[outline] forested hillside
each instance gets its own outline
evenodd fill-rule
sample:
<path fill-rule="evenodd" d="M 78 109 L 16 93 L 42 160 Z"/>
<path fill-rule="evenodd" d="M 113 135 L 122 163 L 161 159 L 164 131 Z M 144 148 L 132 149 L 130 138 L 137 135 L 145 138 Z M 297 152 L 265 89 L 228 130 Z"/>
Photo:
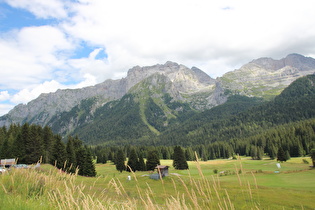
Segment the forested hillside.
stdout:
<path fill-rule="evenodd" d="M 241 102 L 234 102 L 227 103 L 200 114 L 195 118 L 188 119 L 180 127 L 172 127 L 161 135 L 158 139 L 162 145 L 187 145 L 206 144 L 217 141 L 227 141 L 233 138 L 243 138 L 258 134 L 278 125 L 309 119 L 315 117 L 315 75 L 312 75 L 298 79 L 294 82 L 278 96 L 272 101 L 251 107 L 246 103 L 256 99 L 241 100 Z M 232 110 L 235 110 L 234 114 Z"/>

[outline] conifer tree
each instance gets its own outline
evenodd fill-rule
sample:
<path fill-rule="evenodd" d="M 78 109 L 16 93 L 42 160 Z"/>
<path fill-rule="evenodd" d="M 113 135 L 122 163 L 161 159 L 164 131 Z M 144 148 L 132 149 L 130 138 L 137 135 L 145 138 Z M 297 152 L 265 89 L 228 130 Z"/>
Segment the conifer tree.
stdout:
<path fill-rule="evenodd" d="M 74 146 L 73 139 L 70 135 L 68 138 L 68 139 L 66 147 L 67 157 L 67 171 L 74 173 L 76 169 L 77 166 L 76 153 Z"/>
<path fill-rule="evenodd" d="M 286 156 L 285 151 L 281 148 L 283 147 L 279 147 L 277 155 L 277 161 L 284 162 L 282 161 L 286 161 Z"/>
<path fill-rule="evenodd" d="M 185 155 L 181 147 L 180 146 L 176 146 L 174 147 L 173 160 L 173 166 L 175 169 L 182 170 L 188 169 L 188 166 Z"/>
<path fill-rule="evenodd" d="M 188 147 L 185 151 L 185 156 L 187 161 L 191 161 L 195 160 L 194 153 L 191 147 Z"/>
<path fill-rule="evenodd" d="M 92 155 L 89 148 L 86 146 L 82 146 L 77 152 L 77 163 L 79 170 L 78 174 L 83 176 L 87 176 L 92 177 L 96 176 L 95 164 L 94 166 Z"/>
<path fill-rule="evenodd" d="M 139 169 L 139 162 L 137 154 L 135 150 L 136 149 L 131 149 L 128 159 L 127 166 L 126 170 L 130 172 L 131 172 L 131 170 L 135 172 L 135 171 Z"/>
<path fill-rule="evenodd" d="M 146 166 L 146 167 L 148 171 L 153 171 L 157 165 L 160 165 L 160 161 L 158 152 L 156 151 L 158 150 L 150 150 L 152 151 L 148 151 Z"/>
<path fill-rule="evenodd" d="M 52 150 L 51 159 L 51 163 L 52 165 L 56 165 L 56 167 L 60 169 L 63 168 L 67 157 L 66 150 L 64 143 L 61 140 L 61 136 L 57 135 L 55 138 Z"/>
<path fill-rule="evenodd" d="M 138 170 L 141 171 L 146 171 L 146 165 L 143 158 L 142 154 L 139 154 L 139 166 Z"/>
<path fill-rule="evenodd" d="M 43 159 L 44 163 L 49 163 L 51 158 L 51 152 L 54 141 L 54 136 L 52 131 L 50 127 L 46 126 L 43 128 L 43 132 L 42 136 L 43 140 L 44 154 Z"/>
<path fill-rule="evenodd" d="M 42 140 L 40 132 L 41 132 L 40 126 L 32 125 L 29 128 L 29 137 L 25 143 L 25 163 L 28 164 L 33 164 L 39 161 L 42 157 L 44 153 L 43 151 L 44 151 Z"/>
<path fill-rule="evenodd" d="M 121 172 L 125 170 L 126 170 L 125 161 L 125 156 L 122 150 L 120 148 L 115 155 L 116 155 L 115 161 L 116 169 Z"/>

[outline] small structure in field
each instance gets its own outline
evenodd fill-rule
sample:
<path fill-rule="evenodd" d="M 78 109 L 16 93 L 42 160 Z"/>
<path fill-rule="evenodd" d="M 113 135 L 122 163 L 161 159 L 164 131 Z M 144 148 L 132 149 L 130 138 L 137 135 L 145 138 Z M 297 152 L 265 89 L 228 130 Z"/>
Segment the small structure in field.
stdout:
<path fill-rule="evenodd" d="M 161 165 L 159 165 L 154 168 L 157 169 L 157 173 L 155 174 L 150 175 L 150 178 L 153 179 L 157 180 L 164 177 L 164 176 L 168 176 L 169 175 L 168 170 L 169 166 Z"/>
<path fill-rule="evenodd" d="M 0 162 L 0 166 L 8 168 L 11 167 L 11 166 L 16 164 L 16 160 L 14 159 L 1 159 Z"/>

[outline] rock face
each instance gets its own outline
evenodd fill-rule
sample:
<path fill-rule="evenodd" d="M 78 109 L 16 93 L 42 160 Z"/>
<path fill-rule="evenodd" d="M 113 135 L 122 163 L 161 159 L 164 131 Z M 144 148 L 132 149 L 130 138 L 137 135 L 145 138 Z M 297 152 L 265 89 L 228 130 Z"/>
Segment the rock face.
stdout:
<path fill-rule="evenodd" d="M 25 105 L 21 104 L 17 106 L 6 115 L 2 116 L 0 119 L 0 126 L 9 125 L 12 123 L 21 123 L 25 122 L 34 123 L 41 125 L 45 125 L 55 116 L 63 112 L 68 112 L 74 107 L 80 104 L 82 100 L 93 98 L 97 101 L 91 111 L 92 111 L 108 102 L 122 98 L 127 92 L 137 84 L 155 74 L 164 75 L 172 84 L 167 92 L 173 97 L 173 100 L 178 100 L 186 102 L 193 102 L 192 106 L 198 109 L 210 108 L 219 104 L 226 100 L 226 96 L 219 100 L 213 99 L 212 93 L 221 91 L 221 88 L 216 90 L 216 81 L 203 72 L 199 69 L 195 68 L 190 69 L 185 66 L 172 62 L 167 62 L 163 65 L 157 65 L 145 67 L 136 66 L 129 70 L 126 78 L 118 80 L 107 80 L 102 83 L 93 86 L 80 89 L 75 89 L 59 90 L 53 93 L 42 94 L 36 99 Z M 201 92 L 207 96 L 197 102 L 195 100 Z"/>
<path fill-rule="evenodd" d="M 215 80 L 199 69 L 195 67 L 190 68 L 173 62 L 167 62 L 163 65 L 158 64 L 153 66 L 141 67 L 137 66 L 132 68 L 128 71 L 127 77 L 119 80 L 107 80 L 97 85 L 80 89 L 75 89 L 59 90 L 53 93 L 46 94 L 42 94 L 36 99 L 25 105 L 21 104 L 17 106 L 7 114 L 0 118 L 0 126 L 26 122 L 39 124 L 43 126 L 48 124 L 54 118 L 58 118 L 62 113 L 69 112 L 75 107 L 79 105 L 85 100 L 93 99 L 93 103 L 89 109 L 91 115 L 98 108 L 111 101 L 121 99 L 126 93 L 136 93 L 143 90 L 143 87 L 147 88 L 154 87 L 163 87 L 163 93 L 167 93 L 171 96 L 173 101 L 178 101 L 189 104 L 193 109 L 200 110 L 205 110 L 226 102 L 228 95 L 235 94 L 263 97 L 268 99 L 277 95 L 292 82 L 298 78 L 315 72 L 315 59 L 296 54 L 291 54 L 280 60 L 275 60 L 271 58 L 259 58 L 241 67 L 240 69 L 226 73 L 221 77 Z M 159 97 L 162 95 L 153 92 L 153 97 Z M 146 86 L 137 85 L 145 81 Z M 73 113 L 78 115 L 81 113 Z"/>
<path fill-rule="evenodd" d="M 282 90 L 298 78 L 304 76 L 315 73 L 315 59 L 307 57 L 297 54 L 291 54 L 284 58 L 279 60 L 275 60 L 271 58 L 261 58 L 254 60 L 250 63 L 246 64 L 239 69 L 225 74 L 220 78 L 217 79 L 222 83 L 222 87 L 226 90 L 235 93 L 250 96 L 254 96 L 263 97 L 268 99 L 280 94 Z"/>

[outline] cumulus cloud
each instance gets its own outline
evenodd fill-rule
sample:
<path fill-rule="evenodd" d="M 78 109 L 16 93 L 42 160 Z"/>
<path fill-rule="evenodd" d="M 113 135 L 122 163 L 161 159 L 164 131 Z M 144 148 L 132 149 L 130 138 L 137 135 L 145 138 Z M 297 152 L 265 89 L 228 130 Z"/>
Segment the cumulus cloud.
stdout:
<path fill-rule="evenodd" d="M 122 0 L 109 1 L 105 0 L 22 0 L 4 0 L 11 6 L 29 11 L 39 19 L 53 19 L 52 24 L 21 28 L 0 34 L 0 91 L 11 89 L 17 90 L 17 94 L 10 96 L 10 100 L 15 103 L 21 102 L 25 103 L 37 96 L 43 91 L 48 90 L 53 91 L 59 88 L 73 88 L 96 84 L 110 78 L 115 79 L 124 77 L 128 69 L 136 65 L 142 66 L 163 63 L 169 60 L 183 64 L 189 67 L 195 66 L 203 70 L 214 78 L 237 68 L 253 59 L 266 56 L 278 59 L 294 52 L 310 56 L 315 56 L 315 17 L 312 0 L 290 1 L 281 0 L 277 1 L 227 0 L 220 1 L 190 0 L 155 1 L 139 0 L 130 1 Z M 84 41 L 91 51 L 86 56 L 80 57 L 72 56 L 81 48 Z M 102 52 L 107 56 L 98 58 Z M 7 96 L 4 91 L 2 97 Z"/>
<path fill-rule="evenodd" d="M 9 91 L 1 91 L 0 94 L 0 101 L 5 101 L 9 99 L 10 97 L 9 93 L 7 92 Z"/>
<path fill-rule="evenodd" d="M 293 40 L 298 43 L 306 39 L 314 40 L 314 31 L 312 26 L 314 17 L 312 9 L 312 2 L 307 0 L 299 3 L 289 1 L 222 1 L 215 3 L 208 1 L 182 1 L 177 0 L 171 1 L 162 0 L 157 2 L 150 2 L 142 0 L 128 1 L 119 0 L 112 1 L 93 0 L 83 4 L 78 4 L 73 7 L 75 14 L 69 21 L 64 23 L 63 27 L 70 35 L 100 46 L 105 46 L 108 53 L 108 65 L 114 69 L 125 66 L 142 65 L 149 65 L 153 62 L 163 62 L 171 60 L 185 64 L 198 66 L 212 75 L 219 76 L 228 70 L 232 70 L 241 64 L 260 56 L 284 56 L 290 52 L 287 46 L 292 44 Z M 301 53 L 309 53 L 303 49 Z M 314 49 L 315 44 L 311 44 Z M 212 67 L 212 63 L 217 64 Z"/>
<path fill-rule="evenodd" d="M 19 89 L 25 88 L 26 86 L 36 84 L 43 81 L 48 80 L 54 77 L 53 73 L 56 69 L 64 67 L 65 60 L 65 55 L 61 53 L 73 48 L 72 44 L 59 29 L 51 26 L 42 26 L 38 27 L 31 27 L 23 28 L 20 30 L 11 31 L 5 34 L 0 37 L 0 70 L 1 74 L 0 81 L 0 88 Z"/>
<path fill-rule="evenodd" d="M 33 13 L 36 17 L 41 18 L 63 18 L 67 17 L 67 11 L 66 13 L 64 2 L 61 0 L 21 0 L 5 0 L 7 3 L 13 7 L 24 9 L 28 10 Z"/>

